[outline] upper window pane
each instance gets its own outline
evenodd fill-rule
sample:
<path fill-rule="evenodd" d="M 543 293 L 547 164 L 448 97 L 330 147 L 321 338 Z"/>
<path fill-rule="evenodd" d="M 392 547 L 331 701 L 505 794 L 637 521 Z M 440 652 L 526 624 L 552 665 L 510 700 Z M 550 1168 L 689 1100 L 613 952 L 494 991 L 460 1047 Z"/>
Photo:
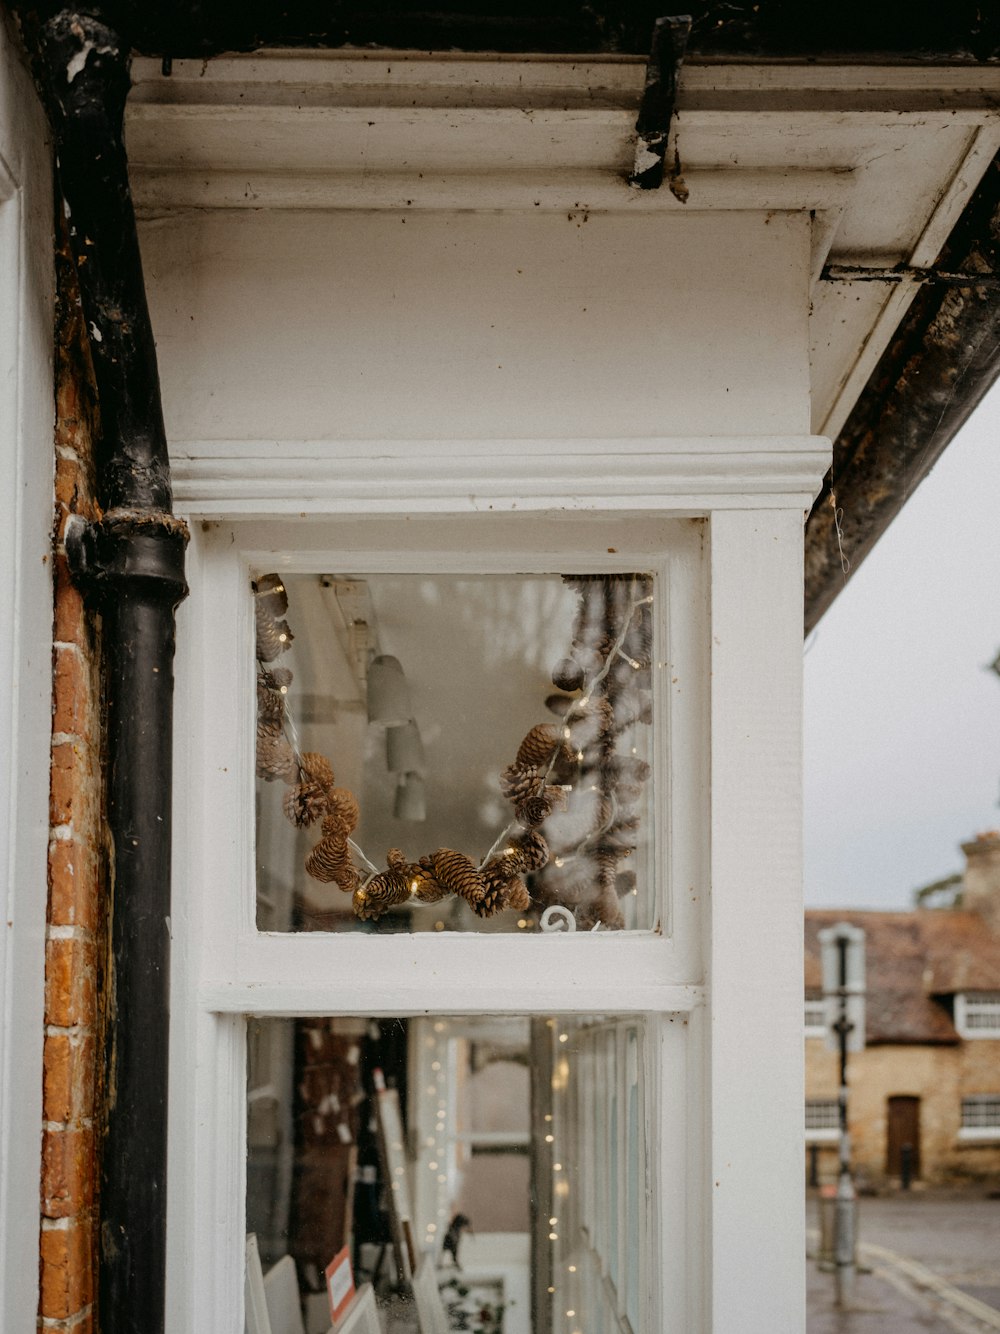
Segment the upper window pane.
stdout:
<path fill-rule="evenodd" d="M 657 665 L 654 576 L 643 572 L 596 574 L 262 574 L 253 583 L 257 633 L 257 923 L 261 930 L 650 930 L 655 924 L 652 809 L 653 683 Z"/>

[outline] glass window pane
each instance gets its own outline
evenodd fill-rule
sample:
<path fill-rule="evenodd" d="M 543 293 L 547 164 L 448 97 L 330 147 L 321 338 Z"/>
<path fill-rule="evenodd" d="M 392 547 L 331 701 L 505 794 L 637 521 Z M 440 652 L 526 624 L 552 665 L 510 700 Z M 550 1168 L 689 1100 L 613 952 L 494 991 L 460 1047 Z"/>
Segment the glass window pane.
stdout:
<path fill-rule="evenodd" d="M 405 931 L 447 930 L 652 929 L 655 925 L 652 788 L 655 579 L 649 573 L 598 575 L 259 574 L 253 584 L 257 637 L 257 922 L 260 930 Z"/>
<path fill-rule="evenodd" d="M 651 1245 L 638 1211 L 638 1164 L 649 1150 L 634 1097 L 646 1034 L 633 1017 L 580 1016 L 557 1018 L 265 1019 L 248 1024 L 248 1099 L 247 1230 L 255 1235 L 265 1274 L 287 1254 L 294 1262 L 302 1304 L 316 1328 L 326 1300 L 324 1270 L 346 1246 L 357 1283 L 371 1282 L 386 1332 L 421 1334 L 420 1301 L 439 1300 L 452 1327 L 534 1334 L 642 1330 L 644 1296 L 638 1286 L 639 1253 Z M 606 1083 L 618 1050 L 623 1053 L 623 1085 L 630 1093 L 617 1112 L 620 1091 Z M 623 1291 L 617 1284 L 619 1236 L 628 1242 Z M 617 1128 L 625 1135 L 624 1174 L 612 1166 L 618 1157 Z M 590 1203 L 599 1210 L 595 1227 L 586 1226 Z"/>

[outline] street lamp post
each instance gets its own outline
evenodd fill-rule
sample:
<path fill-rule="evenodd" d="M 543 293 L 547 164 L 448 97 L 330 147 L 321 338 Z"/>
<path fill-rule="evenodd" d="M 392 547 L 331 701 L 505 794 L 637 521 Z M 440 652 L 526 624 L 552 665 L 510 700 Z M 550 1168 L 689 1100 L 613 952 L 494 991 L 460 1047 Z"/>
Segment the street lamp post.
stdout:
<path fill-rule="evenodd" d="M 864 931 L 845 922 L 820 932 L 828 1034 L 839 1055 L 838 1115 L 839 1133 L 838 1153 L 839 1161 L 834 1226 L 835 1304 L 843 1309 L 852 1303 L 856 1273 L 855 1254 L 856 1193 L 851 1172 L 851 1150 L 848 1113 L 848 1052 L 864 1049 Z"/>

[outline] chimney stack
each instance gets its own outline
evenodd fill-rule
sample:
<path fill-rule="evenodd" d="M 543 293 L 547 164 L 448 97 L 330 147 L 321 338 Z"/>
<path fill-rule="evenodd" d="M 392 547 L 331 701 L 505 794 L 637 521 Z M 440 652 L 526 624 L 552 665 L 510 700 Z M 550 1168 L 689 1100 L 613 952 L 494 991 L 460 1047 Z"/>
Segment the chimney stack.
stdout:
<path fill-rule="evenodd" d="M 962 908 L 978 913 L 993 931 L 1000 932 L 1000 831 L 991 830 L 979 834 L 971 841 L 961 845 L 967 859 L 963 879 Z"/>

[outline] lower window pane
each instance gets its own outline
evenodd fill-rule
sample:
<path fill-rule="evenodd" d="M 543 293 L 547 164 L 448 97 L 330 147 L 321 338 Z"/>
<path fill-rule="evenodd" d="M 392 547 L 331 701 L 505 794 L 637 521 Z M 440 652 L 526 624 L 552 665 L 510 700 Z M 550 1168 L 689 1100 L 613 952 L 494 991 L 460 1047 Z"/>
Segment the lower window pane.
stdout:
<path fill-rule="evenodd" d="M 645 1214 L 649 1152 L 639 1073 L 645 1050 L 645 1026 L 633 1016 L 477 1017 L 395 1019 L 320 1018 L 251 1020 L 248 1027 L 247 1230 L 254 1238 L 247 1282 L 261 1285 L 267 1301 L 301 1304 L 306 1331 L 326 1331 L 331 1323 L 326 1271 L 338 1253 L 349 1256 L 356 1288 L 370 1285 L 383 1334 L 439 1334 L 442 1330 L 499 1331 L 510 1334 L 585 1334 L 648 1329 L 650 1295 L 638 1290 L 651 1240 Z M 252 1300 L 248 1299 L 248 1334 L 254 1334 Z"/>

